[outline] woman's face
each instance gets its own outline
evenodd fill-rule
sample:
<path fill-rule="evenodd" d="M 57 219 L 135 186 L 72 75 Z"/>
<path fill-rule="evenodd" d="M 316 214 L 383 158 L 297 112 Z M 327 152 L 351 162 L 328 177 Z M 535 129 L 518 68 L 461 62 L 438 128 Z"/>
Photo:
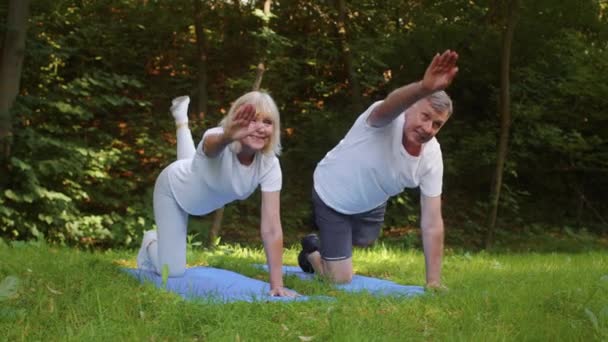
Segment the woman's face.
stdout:
<path fill-rule="evenodd" d="M 243 147 L 255 151 L 262 151 L 267 145 L 270 141 L 273 131 L 273 127 L 274 123 L 270 116 L 263 113 L 258 113 L 255 120 L 250 122 L 250 129 L 252 129 L 253 133 L 240 140 Z"/>

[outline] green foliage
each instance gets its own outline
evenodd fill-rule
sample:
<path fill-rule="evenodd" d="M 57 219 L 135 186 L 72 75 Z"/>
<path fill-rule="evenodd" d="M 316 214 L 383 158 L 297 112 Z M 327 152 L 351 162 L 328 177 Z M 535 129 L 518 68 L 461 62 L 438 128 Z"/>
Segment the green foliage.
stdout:
<path fill-rule="evenodd" d="M 387 206 L 387 210 L 385 222 L 385 226 L 390 227 L 395 227 L 412 226 L 416 225 L 418 220 L 419 207 L 418 192 L 414 192 L 412 193 L 404 193 L 390 199 Z"/>
<path fill-rule="evenodd" d="M 164 264 L 162 268 L 162 272 L 161 276 L 162 280 L 162 284 L 166 289 L 169 273 L 169 268 L 167 264 Z"/>
<path fill-rule="evenodd" d="M 141 87 L 140 82 L 125 76 L 98 72 L 79 77 L 59 88 L 45 98 L 22 97 L 21 126 L 16 135 L 17 146 L 11 160 L 11 188 L 4 191 L 2 200 L 4 205 L 1 217 L 3 233 L 18 239 L 43 236 L 52 240 L 89 245 L 97 245 L 109 242 L 124 244 L 152 223 L 146 210 L 145 188 L 141 189 L 141 176 L 134 175 L 131 169 L 137 158 L 137 150 L 147 148 L 151 143 L 144 132 L 135 132 L 133 145 L 126 146 L 127 137 L 122 141 L 117 138 L 121 136 L 118 126 L 113 133 L 107 131 L 112 122 L 121 127 L 121 118 L 113 113 L 128 113 L 132 111 L 145 111 L 148 103 L 117 95 Z M 131 202 L 116 203 L 116 199 L 138 190 L 142 193 L 129 196 Z M 99 121 L 103 119 L 106 125 L 102 128 Z"/>

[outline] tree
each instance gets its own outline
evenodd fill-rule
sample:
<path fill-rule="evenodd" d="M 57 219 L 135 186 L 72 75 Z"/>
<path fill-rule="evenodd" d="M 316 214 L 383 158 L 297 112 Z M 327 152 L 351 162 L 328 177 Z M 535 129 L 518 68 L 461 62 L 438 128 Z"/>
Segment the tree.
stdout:
<path fill-rule="evenodd" d="M 338 13 L 337 17 L 336 26 L 341 55 L 344 65 L 344 71 L 350 87 L 351 97 L 354 107 L 355 112 L 357 113 L 363 109 L 363 107 L 360 84 L 354 67 L 353 56 L 348 39 L 348 32 L 347 24 L 348 10 L 346 6 L 345 0 L 336 0 L 337 9 Z"/>
<path fill-rule="evenodd" d="M 204 14 L 201 4 L 201 0 L 193 0 L 194 8 L 194 22 L 196 39 L 197 53 L 197 106 L 196 104 L 197 111 L 196 120 L 203 121 L 207 112 L 208 104 L 208 91 L 207 86 L 208 74 L 207 70 L 208 58 L 208 42 L 203 24 L 204 20 L 203 19 Z"/>
<path fill-rule="evenodd" d="M 208 243 L 211 247 L 215 243 L 219 235 L 221 229 L 223 218 L 224 211 L 224 207 L 217 209 L 214 213 L 212 225 L 209 231 L 208 239 Z M 261 60 L 257 67 L 256 77 L 253 83 L 252 90 L 260 90 L 262 80 L 265 69 L 265 57 L 262 57 L 262 62 Z M 266 29 L 271 14 L 270 9 L 273 0 L 265 0 L 264 5 L 263 17 Z"/>
<path fill-rule="evenodd" d="M 13 116 L 11 110 L 20 88 L 21 73 L 25 50 L 25 43 L 27 27 L 27 22 L 29 14 L 29 0 L 10 0 L 9 4 L 7 26 L 2 52 L 0 68 L 0 180 L 0 188 L 4 188 L 6 182 L 8 182 L 8 165 L 11 154 L 11 148 L 13 137 L 13 125 L 12 127 Z"/>
<path fill-rule="evenodd" d="M 511 119 L 510 79 L 511 51 L 517 14 L 519 6 L 519 0 L 511 0 L 506 3 L 507 9 L 503 34 L 503 41 L 501 58 L 500 77 L 500 135 L 498 145 L 496 166 L 493 186 L 491 191 L 489 220 L 486 234 L 485 247 L 490 248 L 493 242 L 497 215 L 502 185 L 502 181 L 505 162 L 507 157 Z"/>

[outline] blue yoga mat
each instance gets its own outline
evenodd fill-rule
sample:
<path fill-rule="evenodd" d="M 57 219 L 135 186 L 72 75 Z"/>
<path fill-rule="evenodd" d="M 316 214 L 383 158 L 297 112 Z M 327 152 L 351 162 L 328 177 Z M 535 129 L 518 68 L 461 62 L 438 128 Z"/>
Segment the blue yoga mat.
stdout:
<path fill-rule="evenodd" d="M 169 291 L 176 293 L 188 300 L 198 299 L 221 302 L 247 301 L 245 302 L 266 301 L 303 301 L 315 298 L 310 296 L 301 296 L 294 298 L 268 296 L 269 284 L 263 281 L 257 280 L 232 271 L 210 267 L 193 267 L 187 269 L 183 277 L 173 277 L 167 279 L 166 287 L 162 283 L 162 277 L 154 272 L 135 269 L 125 269 L 125 271 L 142 282 L 150 282 L 160 288 L 165 288 Z"/>
<path fill-rule="evenodd" d="M 354 275 L 351 283 L 347 284 L 339 284 L 335 285 L 335 288 L 349 292 L 368 292 L 373 295 L 380 296 L 392 295 L 410 297 L 424 294 L 424 288 L 420 286 L 401 285 L 389 280 L 382 279 L 358 275 Z M 297 266 L 283 266 L 283 273 L 286 275 L 293 275 L 304 280 L 311 280 L 315 278 L 314 274 L 304 272 Z M 267 270 L 267 265 L 259 265 L 266 270 Z"/>

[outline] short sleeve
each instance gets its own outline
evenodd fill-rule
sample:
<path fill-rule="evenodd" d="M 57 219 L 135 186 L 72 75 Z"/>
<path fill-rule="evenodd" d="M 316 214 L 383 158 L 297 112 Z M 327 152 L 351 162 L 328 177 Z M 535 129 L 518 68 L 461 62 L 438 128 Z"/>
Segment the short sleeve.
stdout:
<path fill-rule="evenodd" d="M 362 120 L 361 125 L 367 129 L 377 130 L 383 127 L 375 127 L 368 124 L 367 121 L 368 118 L 377 106 L 378 106 L 385 101 L 381 100 L 382 101 L 377 101 L 370 105 L 363 114 L 361 114 L 359 119 Z"/>
<path fill-rule="evenodd" d="M 280 191 L 282 187 L 282 173 L 279 161 L 275 155 L 271 157 L 265 157 L 270 159 L 265 161 L 263 164 L 263 168 L 260 180 L 261 191 L 266 192 L 271 192 Z"/>
<path fill-rule="evenodd" d="M 422 194 L 428 197 L 436 197 L 442 195 L 443 168 L 443 164 L 441 150 L 439 149 L 431 154 L 425 162 L 426 166 L 426 171 L 421 175 L 420 182 L 420 190 Z"/>
<path fill-rule="evenodd" d="M 202 155 L 206 156 L 205 152 L 204 151 L 204 143 L 205 139 L 208 135 L 217 134 L 222 134 L 223 132 L 223 128 L 221 127 L 215 127 L 209 129 L 205 131 L 201 140 L 197 147 L 197 151 L 196 152 L 201 154 Z"/>

